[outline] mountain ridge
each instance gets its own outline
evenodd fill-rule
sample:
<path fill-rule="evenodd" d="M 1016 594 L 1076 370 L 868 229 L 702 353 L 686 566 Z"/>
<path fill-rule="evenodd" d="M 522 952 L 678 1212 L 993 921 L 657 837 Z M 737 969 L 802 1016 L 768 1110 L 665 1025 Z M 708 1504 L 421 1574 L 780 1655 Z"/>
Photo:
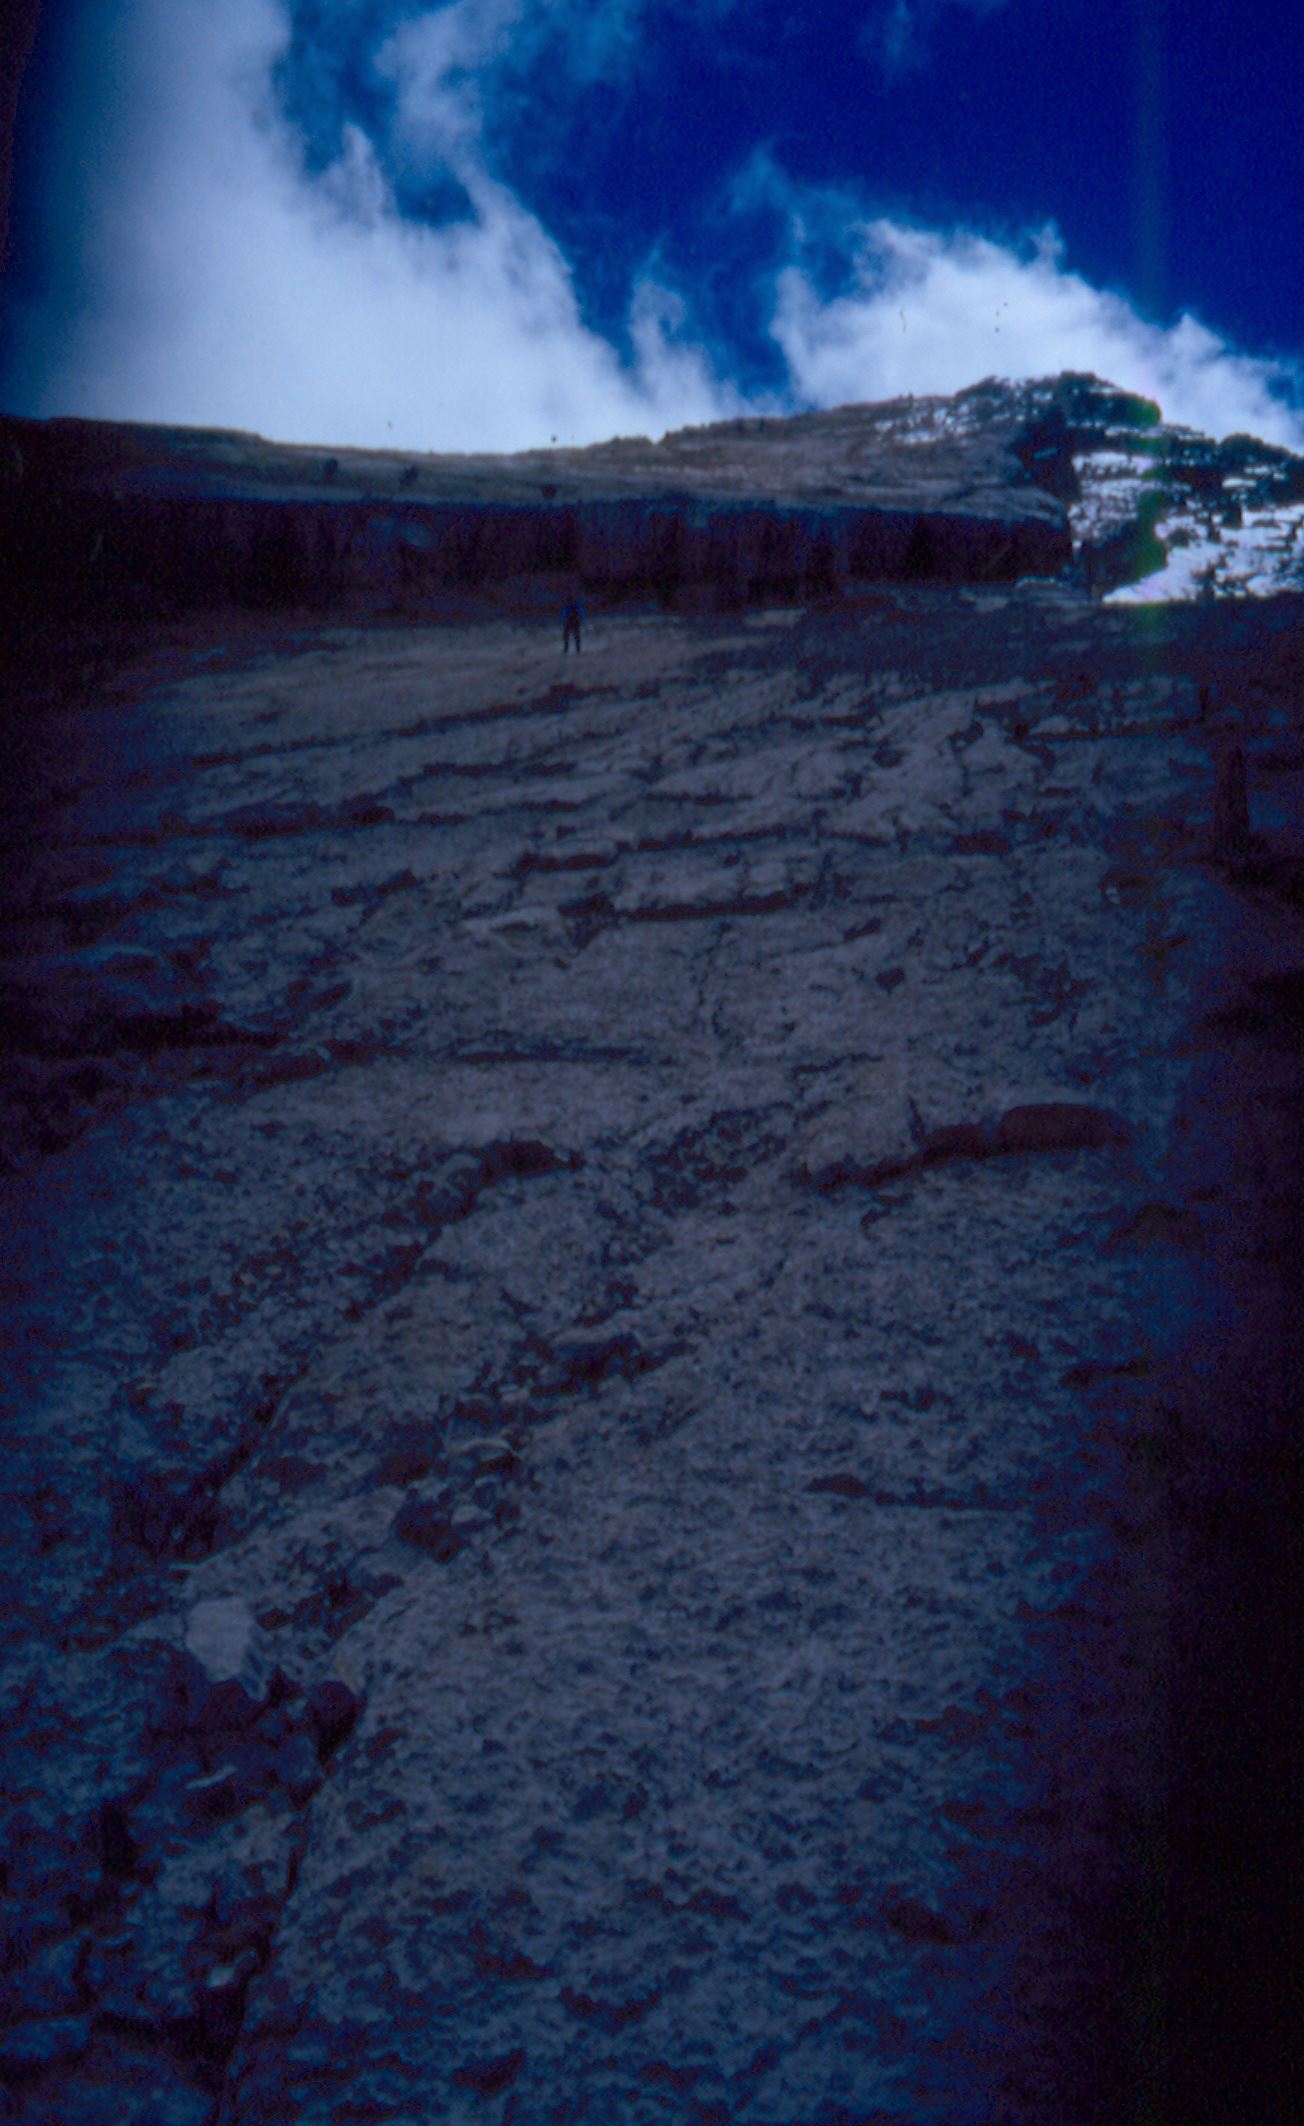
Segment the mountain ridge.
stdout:
<path fill-rule="evenodd" d="M 381 452 L 281 444 L 238 432 L 67 420 L 0 420 L 0 529 L 10 554 L 9 612 L 74 618 L 124 610 L 146 620 L 201 608 L 431 614 L 451 596 L 536 608 L 580 591 L 602 604 L 648 601 L 686 612 L 845 598 L 886 582 L 983 583 L 1052 576 L 1088 594 L 1146 602 L 1297 591 L 1304 586 L 1304 459 L 1248 436 L 1213 440 L 1164 421 L 1156 403 L 1083 373 L 1017 384 L 990 378 L 948 398 L 905 398 L 785 416 L 747 415 L 665 434 L 499 455 Z"/>

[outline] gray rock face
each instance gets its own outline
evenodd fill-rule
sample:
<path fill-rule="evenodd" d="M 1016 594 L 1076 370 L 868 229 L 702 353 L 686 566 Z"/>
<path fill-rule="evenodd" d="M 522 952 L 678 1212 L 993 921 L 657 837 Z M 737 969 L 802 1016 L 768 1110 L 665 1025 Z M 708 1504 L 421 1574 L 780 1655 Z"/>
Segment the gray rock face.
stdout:
<path fill-rule="evenodd" d="M 1062 378 L 1053 385 L 1029 387 L 1051 421 L 1060 421 L 1076 481 L 1069 512 L 1079 571 L 1095 590 L 1119 601 L 1145 603 L 1198 600 L 1230 595 L 1265 597 L 1304 588 L 1304 460 L 1284 449 L 1242 435 L 1215 442 L 1193 431 L 1161 422 L 1157 406 L 1100 387 L 1093 378 Z"/>
<path fill-rule="evenodd" d="M 1007 2121 L 1044 2126 L 1159 2114 L 1178 2062 L 1239 2061 L 1226 1974 L 1254 1966 L 1237 1846 L 1220 1847 L 1214 1955 L 1186 1863 L 1226 1832 L 1208 1797 L 1289 1794 L 1264 1720 L 1227 1722 L 1217 1677 L 1254 1692 L 1282 1653 L 1258 1564 L 1284 1529 L 1293 1463 L 1269 1360 L 1281 1327 L 1244 1309 L 1288 1298 L 1300 1044 L 1298 634 L 1289 614 L 1177 614 L 1161 630 L 1062 589 L 886 595 L 870 616 L 597 617 L 568 669 L 551 625 L 347 630 L 226 656 L 217 637 L 169 679 L 76 700 L 36 724 L 8 830 L 6 1154 L 3 1756 L 5 2115 L 19 2121 L 586 2122 Z M 1235 743 L 1259 855 L 1224 849 L 1235 802 L 1216 762 Z M 1137 2053 L 1130 2003 L 1164 1998 L 1174 2054 Z M 1164 1839 L 1171 1967 L 1139 1913 Z M 1218 1655 L 1186 1589 L 1212 1586 L 1239 1636 Z M 1269 2116 L 1246 2079 L 1239 2117 Z"/>
<path fill-rule="evenodd" d="M 1304 588 L 1304 459 L 1280 447 L 1241 435 L 1218 442 L 1162 419 L 1159 406 L 1087 375 L 1070 375 L 1015 385 L 990 380 L 947 399 L 908 401 L 872 409 L 881 436 L 909 437 L 913 446 L 947 450 L 959 457 L 968 446 L 1000 437 L 1029 482 L 1059 500 L 1066 509 L 1073 547 L 1073 577 L 1092 592 L 1120 603 L 1169 603 L 1233 596 L 1267 597 Z"/>
<path fill-rule="evenodd" d="M 402 460 L 398 454 L 349 451 L 327 457 L 236 433 L 0 420 L 0 444 L 18 472 L 0 491 L 10 553 L 9 594 L 17 614 L 50 606 L 156 618 L 206 605 L 421 610 L 471 593 L 518 604 L 561 597 L 578 582 L 599 599 L 651 598 L 685 610 L 735 609 L 772 598 L 839 598 L 876 581 L 989 581 L 1067 570 L 1102 595 L 1147 602 L 1295 591 L 1304 583 L 1304 460 L 1248 436 L 1212 441 L 1162 421 L 1158 407 L 1087 375 L 1019 384 L 990 381 L 946 399 L 909 399 L 782 419 L 744 418 L 650 440 L 631 437 L 584 449 Z"/>
<path fill-rule="evenodd" d="M 76 421 L 0 421 L 0 447 L 23 470 L 0 489 L 9 614 L 20 623 L 47 612 L 157 620 L 199 608 L 428 613 L 453 599 L 490 596 L 516 607 L 559 601 L 578 585 L 599 601 L 650 600 L 683 611 L 732 611 L 769 600 L 840 599 L 883 581 L 993 582 L 1073 570 L 1096 593 L 1149 600 L 1298 589 L 1304 581 L 1304 461 L 1247 437 L 1218 443 L 1161 422 L 1158 407 L 1090 377 L 1073 375 L 1027 384 L 985 383 L 948 399 L 909 399 L 782 419 L 746 418 L 648 439 L 493 457 L 313 452 L 234 433 L 140 428 Z"/>
<path fill-rule="evenodd" d="M 251 437 L 67 422 L 5 424 L 31 473 L 22 488 L 0 490 L 8 546 L 19 562 L 8 588 L 13 607 L 106 611 L 123 602 L 143 617 L 209 606 L 418 609 L 466 593 L 551 599 L 571 583 L 602 599 L 657 598 L 663 605 L 733 609 L 767 598 L 837 596 L 867 580 L 1000 580 L 1061 569 L 1071 557 L 1063 507 L 1019 446 L 1018 420 L 1007 416 L 962 436 L 915 437 L 908 408 L 897 405 L 778 420 L 743 420 L 665 437 L 500 458 L 427 457 L 419 466 L 354 451 L 327 459 Z"/>

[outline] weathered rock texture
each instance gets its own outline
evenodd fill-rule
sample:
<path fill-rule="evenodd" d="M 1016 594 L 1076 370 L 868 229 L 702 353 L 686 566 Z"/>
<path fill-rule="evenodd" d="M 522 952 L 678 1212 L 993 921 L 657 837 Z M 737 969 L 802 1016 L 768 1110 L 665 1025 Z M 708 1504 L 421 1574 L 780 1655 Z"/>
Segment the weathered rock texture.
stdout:
<path fill-rule="evenodd" d="M 11 726 L 5 993 L 4 1921 L 0 2069 L 7 2118 L 44 2125 L 723 2125 L 1114 2126 L 1120 2118 L 1266 2120 L 1283 2043 L 1295 1640 L 1301 1024 L 1298 607 L 1134 621 L 1064 590 L 884 595 L 873 614 L 599 618 L 565 667 L 551 625 L 323 629 L 126 674 Z"/>
<path fill-rule="evenodd" d="M 313 451 L 230 432 L 156 429 L 89 422 L 0 420 L 0 534 L 6 554 L 4 613 L 16 627 L 48 613 L 154 619 L 202 608 L 431 611 L 453 598 L 491 594 L 510 603 L 552 601 L 575 584 L 602 601 L 652 600 L 682 610 L 735 610 L 770 599 L 842 599 L 878 582 L 991 582 L 1074 570 L 1094 592 L 1154 599 L 1297 589 L 1304 583 L 1304 461 L 1245 436 L 1219 444 L 1161 421 L 1157 406 L 1086 376 L 1025 384 L 985 383 L 949 399 L 908 399 L 786 419 L 751 417 L 665 436 L 497 457 Z"/>
<path fill-rule="evenodd" d="M 734 608 L 765 598 L 832 596 L 869 579 L 976 581 L 1056 571 L 1071 557 L 1063 503 L 1045 490 L 1014 405 L 968 434 L 915 436 L 908 408 L 900 405 L 781 420 L 747 419 L 669 436 L 498 458 L 402 457 L 273 446 L 253 437 L 67 421 L 5 423 L 5 439 L 19 472 L 0 492 L 5 540 L 16 561 L 10 590 L 17 607 L 61 598 L 93 611 L 126 599 L 144 613 L 226 604 L 256 607 L 420 604 L 456 593 L 555 588 L 573 578 L 592 594 Z"/>

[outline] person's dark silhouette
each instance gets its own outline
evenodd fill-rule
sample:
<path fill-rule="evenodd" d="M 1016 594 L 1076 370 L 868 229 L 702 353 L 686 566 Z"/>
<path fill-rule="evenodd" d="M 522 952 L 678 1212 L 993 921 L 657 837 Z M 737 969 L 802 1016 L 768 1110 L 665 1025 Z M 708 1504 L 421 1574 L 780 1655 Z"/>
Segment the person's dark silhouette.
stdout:
<path fill-rule="evenodd" d="M 583 618 L 583 609 L 578 601 L 572 601 L 565 608 L 563 614 L 563 653 L 568 652 L 573 638 L 575 651 L 579 655 L 581 648 L 581 634 Z"/>

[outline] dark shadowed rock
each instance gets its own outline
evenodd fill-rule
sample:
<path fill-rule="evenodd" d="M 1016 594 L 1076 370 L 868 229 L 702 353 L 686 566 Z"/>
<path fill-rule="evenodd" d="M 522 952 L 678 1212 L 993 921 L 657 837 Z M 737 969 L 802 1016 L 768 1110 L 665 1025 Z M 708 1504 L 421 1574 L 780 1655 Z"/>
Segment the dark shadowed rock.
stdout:
<path fill-rule="evenodd" d="M 220 2067 L 230 2056 L 240 2034 L 244 2016 L 247 1990 L 259 1967 L 259 1958 L 251 1951 L 246 1951 L 232 1961 L 217 1965 L 207 1973 L 196 1994 L 194 2023 L 190 2034 L 194 2050 L 200 2059 Z"/>
<path fill-rule="evenodd" d="M 321 1785 L 320 1758 L 312 1740 L 307 1734 L 299 1733 L 287 1738 L 277 1751 L 272 1763 L 273 1776 L 297 1808 L 306 1804 Z M 341 1741 L 347 1732 L 346 1728 L 340 1731 Z"/>
<path fill-rule="evenodd" d="M 1044 1153 L 1098 1148 L 1126 1143 L 1129 1133 L 1122 1117 L 1086 1104 L 1063 1102 L 1047 1102 L 1018 1105 L 1004 1112 L 992 1130 L 991 1147 L 995 1153 Z"/>
<path fill-rule="evenodd" d="M 612 1376 L 630 1379 L 649 1369 L 651 1362 L 632 1333 L 625 1331 L 605 1337 L 581 1335 L 561 1340 L 554 1349 L 559 1371 L 541 1384 L 545 1389 L 563 1393 L 585 1388 L 593 1389 Z"/>
<path fill-rule="evenodd" d="M 452 2079 L 457 2086 L 471 2090 L 478 2096 L 487 2099 L 501 2095 L 516 2081 L 524 2064 L 525 2052 L 518 2048 L 512 2052 L 488 2058 L 476 2059 L 465 2062 L 455 2070 Z"/>
<path fill-rule="evenodd" d="M 1245 750 L 1239 745 L 1231 745 L 1219 756 L 1215 785 L 1211 834 L 1211 853 L 1216 861 L 1234 865 L 1244 862 L 1251 850 L 1251 834 Z"/>
<path fill-rule="evenodd" d="M 811 1493 L 826 1494 L 847 1499 L 859 1499 L 869 1496 L 869 1486 L 852 1472 L 840 1471 L 812 1479 L 807 1488 Z"/>
<path fill-rule="evenodd" d="M 70 2015 L 27 2022 L 0 2035 L 0 2078 L 22 2085 L 35 2071 L 59 2061 L 73 2058 L 85 2051 L 91 2039 L 92 2019 L 89 2015 Z"/>
<path fill-rule="evenodd" d="M 463 1538 L 454 1526 L 448 1506 L 442 1500 L 432 1500 L 409 1493 L 394 1518 L 394 1533 L 413 1546 L 426 1552 L 441 1563 L 450 1563 L 463 1546 Z"/>
<path fill-rule="evenodd" d="M 244 1790 L 236 1767 L 228 1762 L 190 1781 L 186 1789 L 186 1804 L 193 1817 L 202 1824 L 222 1821 L 235 1814 L 244 1803 Z"/>
<path fill-rule="evenodd" d="M 138 1849 L 131 1831 L 128 1807 L 122 1801 L 104 1800 L 97 1813 L 96 1828 L 102 1871 L 107 1878 L 127 1878 L 133 1873 L 138 1863 Z"/>
<path fill-rule="evenodd" d="M 952 845 L 953 854 L 959 855 L 984 854 L 1007 856 L 1011 853 L 1012 844 L 1008 835 L 1000 831 L 991 829 L 981 829 L 957 836 Z"/>
<path fill-rule="evenodd" d="M 994 1134 L 990 1128 L 982 1124 L 968 1122 L 936 1127 L 924 1133 L 917 1155 L 917 1162 L 925 1167 L 960 1159 L 983 1158 L 996 1147 Z"/>
<path fill-rule="evenodd" d="M 1203 578 L 1232 586 L 1293 572 L 1251 540 L 1240 557 L 1234 542 L 1248 514 L 1290 508 L 1304 489 L 1304 468 L 1286 450 L 1238 437 L 1219 444 L 1163 423 L 1158 408 L 1086 375 L 1013 384 L 989 380 L 949 399 L 906 399 L 778 419 L 752 417 L 591 447 L 405 460 L 395 452 L 343 451 L 330 457 L 233 433 L 123 427 L 83 421 L 0 421 L 0 448 L 29 469 L 22 484 L 0 484 L 0 517 L 13 519 L 11 609 L 155 615 L 199 608 L 421 609 L 459 595 L 552 601 L 561 585 L 579 583 L 602 601 L 655 598 L 672 609 L 730 611 L 771 600 L 834 600 L 876 582 L 994 582 L 1065 572 L 1076 553 L 1078 578 L 1099 594 L 1155 577 L 1173 552 L 1199 545 L 1207 557 Z M 1202 573 L 1188 568 L 1178 596 L 1198 593 Z"/>
<path fill-rule="evenodd" d="M 884 1923 L 895 1933 L 914 1943 L 943 1946 L 953 1943 L 956 1938 L 954 1928 L 944 1916 L 917 1899 L 899 1894 L 890 1894 L 883 1907 Z"/>
<path fill-rule="evenodd" d="M 1097 1149 L 1128 1142 L 1128 1127 L 1120 1116 L 1080 1102 L 1026 1103 L 1009 1109 L 994 1122 L 965 1122 L 915 1130 L 916 1150 L 874 1160 L 859 1160 L 851 1147 L 827 1157 L 837 1139 L 836 1132 L 818 1132 L 812 1150 L 797 1168 L 796 1178 L 824 1194 L 852 1185 L 880 1188 L 935 1167 L 1002 1156 Z"/>
<path fill-rule="evenodd" d="M 342 1679 L 331 1677 L 323 1680 L 314 1687 L 308 1698 L 307 1715 L 320 1759 L 324 1762 L 334 1755 L 353 1731 L 362 1710 L 362 1700 Z"/>

